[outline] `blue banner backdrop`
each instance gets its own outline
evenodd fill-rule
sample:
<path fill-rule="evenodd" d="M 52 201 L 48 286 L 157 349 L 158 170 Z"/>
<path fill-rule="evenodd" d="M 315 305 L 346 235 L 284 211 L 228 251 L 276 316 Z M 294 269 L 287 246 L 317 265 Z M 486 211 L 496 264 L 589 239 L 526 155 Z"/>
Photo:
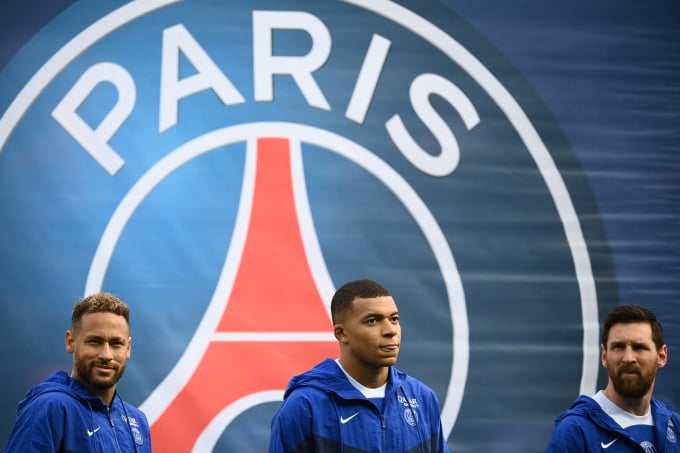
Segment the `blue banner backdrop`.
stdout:
<path fill-rule="evenodd" d="M 6 444 L 18 403 L 30 386 L 71 363 L 63 343 L 74 301 L 102 289 L 120 295 L 132 308 L 133 353 L 119 390 L 150 417 L 155 451 L 266 451 L 270 420 L 290 376 L 337 352 L 327 310 L 334 288 L 351 278 L 375 278 L 392 290 L 401 312 L 404 336 L 398 367 L 428 383 L 438 394 L 451 451 L 543 452 L 556 417 L 581 393 L 592 394 L 607 382 L 599 360 L 599 327 L 605 313 L 616 304 L 640 303 L 655 311 L 665 326 L 670 362 L 659 374 L 655 396 L 679 406 L 680 301 L 679 135 L 680 41 L 678 2 L 587 1 L 455 2 L 451 0 L 237 1 L 212 0 L 60 1 L 3 2 L 0 17 L 0 267 L 2 350 L 6 362 L 0 404 L 0 445 Z"/>

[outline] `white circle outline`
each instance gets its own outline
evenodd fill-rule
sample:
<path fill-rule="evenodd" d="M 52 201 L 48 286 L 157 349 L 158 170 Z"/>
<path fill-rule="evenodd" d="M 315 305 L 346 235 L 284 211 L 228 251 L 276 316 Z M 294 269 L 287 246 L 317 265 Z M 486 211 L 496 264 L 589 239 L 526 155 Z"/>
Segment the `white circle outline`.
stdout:
<path fill-rule="evenodd" d="M 340 0 L 375 12 L 403 26 L 428 41 L 461 66 L 494 100 L 517 131 L 539 168 L 554 200 L 571 250 L 581 297 L 581 308 L 584 332 L 583 341 L 583 360 L 580 393 L 590 394 L 595 391 L 598 368 L 598 336 L 599 328 L 596 291 L 586 244 L 580 226 L 579 221 L 563 181 L 548 151 L 529 120 L 516 101 L 499 82 L 478 60 L 456 41 L 443 31 L 409 10 L 389 0 Z M 50 81 L 73 58 L 63 58 L 63 53 L 67 50 L 77 55 L 96 40 L 83 32 L 50 59 L 23 89 L 0 119 L 0 153 L 9 136 L 27 109 Z M 100 20 L 85 31 L 100 29 L 100 39 L 125 21 L 113 25 L 100 26 Z M 140 15 L 166 5 L 160 1 L 156 3 L 139 0 L 130 4 L 150 6 L 146 11 L 132 13 Z M 85 42 L 85 47 L 77 47 Z"/>
<path fill-rule="evenodd" d="M 86 283 L 85 294 L 90 294 L 101 290 L 106 272 L 116 245 L 128 221 L 139 206 L 155 187 L 173 172 L 196 157 L 224 146 L 255 140 L 266 132 L 267 137 L 285 137 L 335 152 L 356 163 L 385 184 L 407 209 L 421 229 L 438 263 L 447 292 L 453 333 L 451 371 L 446 397 L 441 408 L 442 424 L 447 437 L 451 433 L 460 409 L 467 378 L 469 355 L 469 330 L 465 297 L 457 267 L 448 243 L 436 220 L 425 204 L 400 174 L 377 156 L 361 146 L 337 134 L 310 126 L 280 122 L 256 122 L 227 127 L 204 134 L 178 147 L 159 161 L 141 177 L 122 199 L 105 228 L 91 264 Z"/>
<path fill-rule="evenodd" d="M 531 122 L 516 100 L 492 73 L 463 46 L 444 31 L 410 10 L 389 0 L 340 0 L 380 15 L 403 27 L 428 42 L 461 67 L 489 96 L 499 107 L 517 132 L 536 164 L 555 203 L 571 252 L 581 299 L 581 311 L 583 330 L 582 346 L 583 350 L 581 379 L 579 389 L 580 394 L 591 395 L 595 393 L 599 368 L 599 320 L 596 288 L 586 241 L 582 232 L 579 219 L 564 182 L 548 150 Z"/>

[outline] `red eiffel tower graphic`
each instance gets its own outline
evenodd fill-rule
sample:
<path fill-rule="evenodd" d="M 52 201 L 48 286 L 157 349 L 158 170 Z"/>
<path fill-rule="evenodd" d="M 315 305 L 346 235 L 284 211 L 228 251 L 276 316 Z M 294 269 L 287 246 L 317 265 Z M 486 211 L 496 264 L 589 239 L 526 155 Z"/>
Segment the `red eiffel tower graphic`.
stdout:
<path fill-rule="evenodd" d="M 324 358 L 337 356 L 337 342 L 333 339 L 330 319 L 316 285 L 306 252 L 296 209 L 289 139 L 262 138 L 257 141 L 257 157 L 252 205 L 243 251 L 226 306 L 200 361 L 182 388 L 157 418 L 150 417 L 154 451 L 161 453 L 191 452 L 199 438 L 216 416 L 235 402 L 257 393 L 284 389 L 290 377 L 307 369 Z"/>

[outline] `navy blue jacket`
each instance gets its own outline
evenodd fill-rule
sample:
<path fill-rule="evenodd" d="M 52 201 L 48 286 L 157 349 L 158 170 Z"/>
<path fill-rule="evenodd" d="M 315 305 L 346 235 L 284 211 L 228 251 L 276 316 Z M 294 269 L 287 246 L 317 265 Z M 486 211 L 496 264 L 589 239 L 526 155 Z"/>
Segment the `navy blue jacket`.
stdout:
<path fill-rule="evenodd" d="M 609 415 L 604 412 L 596 401 L 586 396 L 580 396 L 569 409 L 560 415 L 555 422 L 555 429 L 547 449 L 547 453 L 587 453 L 591 452 L 622 453 L 632 452 L 639 453 L 644 453 L 645 449 L 634 441 L 625 429 L 621 428 Z M 652 398 L 651 405 L 651 411 L 655 425 L 657 453 L 680 453 L 680 416 L 672 410 L 670 406 L 658 400 Z"/>
<path fill-rule="evenodd" d="M 67 373 L 60 371 L 49 376 L 46 380 L 29 390 L 26 397 L 18 405 L 17 418 L 4 453 L 50 453 L 54 452 L 67 453 L 77 452 L 126 453 L 147 453 L 152 451 L 149 426 L 145 415 L 138 409 L 127 403 L 116 393 L 109 408 L 99 397 L 91 395 L 78 381 L 71 378 Z"/>
<path fill-rule="evenodd" d="M 269 453 L 378 452 L 449 453 L 442 430 L 439 403 L 433 391 L 419 381 L 391 367 L 382 411 L 353 386 L 335 361 L 327 359 L 312 369 L 291 379 L 284 396 L 284 400 L 272 421 Z"/>

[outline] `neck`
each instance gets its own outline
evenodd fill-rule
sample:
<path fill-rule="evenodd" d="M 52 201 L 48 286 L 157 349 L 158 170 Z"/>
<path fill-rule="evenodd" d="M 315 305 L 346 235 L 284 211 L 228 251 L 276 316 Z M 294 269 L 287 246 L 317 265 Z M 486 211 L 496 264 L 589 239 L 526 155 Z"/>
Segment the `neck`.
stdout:
<path fill-rule="evenodd" d="M 389 367 L 379 367 L 361 366 L 350 361 L 344 360 L 341 357 L 340 362 L 343 369 L 359 383 L 368 388 L 379 388 L 387 382 L 389 374 Z"/>

